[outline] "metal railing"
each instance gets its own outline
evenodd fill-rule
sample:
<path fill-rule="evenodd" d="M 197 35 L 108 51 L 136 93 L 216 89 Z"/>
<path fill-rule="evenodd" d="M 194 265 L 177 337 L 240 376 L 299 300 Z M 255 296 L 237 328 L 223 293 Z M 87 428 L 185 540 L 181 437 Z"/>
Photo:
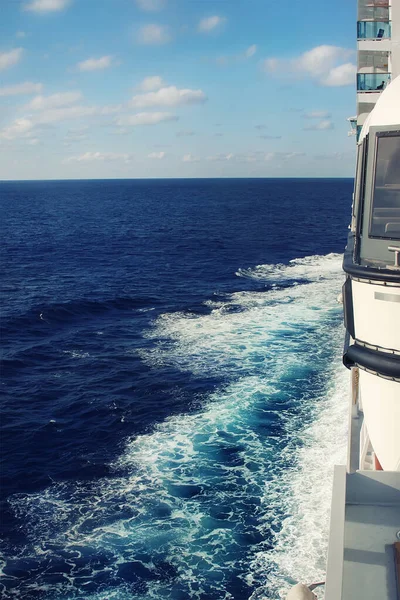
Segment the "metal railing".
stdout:
<path fill-rule="evenodd" d="M 389 39 L 391 36 L 391 23 L 388 21 L 358 21 L 357 26 L 357 36 L 358 40 L 368 39 L 372 40 Z"/>
<path fill-rule="evenodd" d="M 387 85 L 390 81 L 391 75 L 388 73 L 377 73 L 373 74 L 365 73 L 357 73 L 357 92 L 372 92 L 381 91 L 386 88 Z"/>

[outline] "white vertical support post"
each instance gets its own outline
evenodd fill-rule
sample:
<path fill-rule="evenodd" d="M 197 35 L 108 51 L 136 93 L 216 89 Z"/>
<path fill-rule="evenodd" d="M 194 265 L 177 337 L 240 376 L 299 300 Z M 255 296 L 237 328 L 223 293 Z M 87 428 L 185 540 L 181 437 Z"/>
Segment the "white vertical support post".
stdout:
<path fill-rule="evenodd" d="M 342 596 L 343 567 L 344 561 L 344 540 L 345 518 L 346 486 L 346 479 L 347 475 L 345 465 L 335 466 L 334 473 L 331 510 L 327 566 L 327 573 L 325 589 L 325 600 L 339 600 Z"/>

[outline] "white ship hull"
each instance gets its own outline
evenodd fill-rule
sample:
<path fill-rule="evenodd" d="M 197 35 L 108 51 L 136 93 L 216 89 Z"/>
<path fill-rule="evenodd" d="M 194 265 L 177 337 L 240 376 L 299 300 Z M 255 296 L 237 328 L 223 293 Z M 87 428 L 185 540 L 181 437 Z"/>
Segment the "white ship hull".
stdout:
<path fill-rule="evenodd" d="M 378 460 L 375 464 L 375 468 L 381 466 L 384 471 L 400 471 L 400 433 L 399 429 L 400 417 L 400 383 L 383 378 L 360 369 L 359 376 L 360 395 L 364 417 L 370 441 L 375 455 Z"/>

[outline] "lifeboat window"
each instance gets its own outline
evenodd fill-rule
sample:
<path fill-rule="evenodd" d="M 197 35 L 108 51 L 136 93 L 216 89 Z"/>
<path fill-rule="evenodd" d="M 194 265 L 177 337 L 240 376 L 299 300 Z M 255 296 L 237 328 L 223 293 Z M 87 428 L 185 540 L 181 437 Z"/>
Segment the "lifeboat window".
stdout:
<path fill-rule="evenodd" d="M 389 239 L 400 239 L 400 137 L 399 132 L 394 132 L 389 134 L 377 134 L 376 145 L 376 160 L 370 229 L 369 236 L 373 237 Z"/>
<path fill-rule="evenodd" d="M 356 235 L 360 234 L 362 219 L 364 208 L 365 185 L 366 181 L 366 168 L 368 156 L 368 143 L 369 137 L 368 134 L 359 147 L 359 154 L 356 177 L 357 183 L 355 202 L 355 223 Z"/>
<path fill-rule="evenodd" d="M 357 158 L 356 171 L 356 176 L 354 184 L 354 190 L 352 212 L 352 224 L 351 228 L 354 232 L 356 228 L 356 218 L 358 213 L 360 196 L 360 186 L 361 174 L 363 162 L 362 158 L 363 150 L 363 144 L 358 146 Z"/>

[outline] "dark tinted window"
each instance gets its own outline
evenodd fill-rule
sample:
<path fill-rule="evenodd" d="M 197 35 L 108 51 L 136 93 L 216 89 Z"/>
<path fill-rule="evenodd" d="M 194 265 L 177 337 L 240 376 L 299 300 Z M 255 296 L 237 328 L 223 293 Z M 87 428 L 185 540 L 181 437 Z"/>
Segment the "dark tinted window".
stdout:
<path fill-rule="evenodd" d="M 373 194 L 370 236 L 392 239 L 400 239 L 400 137 L 396 131 L 396 135 L 377 135 L 376 167 Z"/>

